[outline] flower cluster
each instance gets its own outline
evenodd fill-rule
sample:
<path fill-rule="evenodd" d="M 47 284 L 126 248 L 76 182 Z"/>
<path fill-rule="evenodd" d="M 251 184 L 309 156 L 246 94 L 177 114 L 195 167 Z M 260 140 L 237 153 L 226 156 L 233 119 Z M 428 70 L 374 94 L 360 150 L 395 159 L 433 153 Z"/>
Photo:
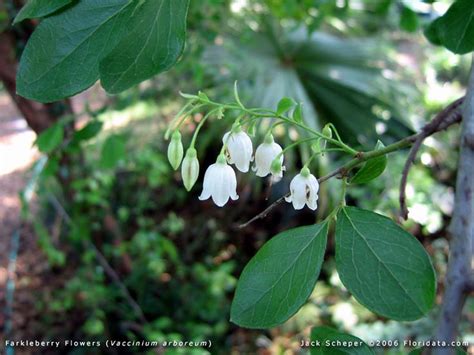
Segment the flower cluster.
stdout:
<path fill-rule="evenodd" d="M 245 173 L 249 171 L 251 162 L 256 161 L 252 169 L 260 177 L 266 177 L 270 175 L 273 182 L 281 179 L 285 169 L 283 165 L 284 159 L 284 151 L 280 145 L 274 141 L 273 135 L 269 132 L 265 137 L 263 142 L 256 149 L 254 154 L 252 140 L 248 135 L 237 122 L 231 130 L 222 137 L 223 147 L 214 164 L 210 165 L 205 172 L 202 192 L 198 199 L 205 200 L 211 198 L 216 205 L 220 207 L 224 206 L 230 199 L 238 200 L 236 173 L 230 165 L 234 165 L 237 170 Z M 192 143 L 183 160 L 184 151 L 179 132 L 175 131 L 172 135 L 168 150 L 168 158 L 172 166 L 176 171 L 182 162 L 181 170 L 183 182 L 188 191 L 192 188 L 199 176 L 199 162 L 197 158 L 197 153 Z M 291 202 L 296 210 L 302 209 L 306 204 L 311 210 L 316 210 L 318 197 L 319 184 L 315 176 L 310 173 L 309 169 L 305 166 L 298 175 L 293 178 L 290 184 L 290 196 L 286 198 L 286 202 Z"/>

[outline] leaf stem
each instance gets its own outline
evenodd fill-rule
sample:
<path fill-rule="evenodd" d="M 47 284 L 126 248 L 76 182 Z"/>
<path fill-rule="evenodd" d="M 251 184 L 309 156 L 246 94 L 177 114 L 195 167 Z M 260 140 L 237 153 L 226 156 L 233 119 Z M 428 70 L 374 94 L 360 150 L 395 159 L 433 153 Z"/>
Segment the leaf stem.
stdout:
<path fill-rule="evenodd" d="M 236 104 L 221 104 L 205 98 L 201 97 L 197 97 L 199 101 L 206 105 L 216 106 L 231 110 L 240 110 L 247 113 L 252 116 L 259 118 L 275 118 L 280 120 L 286 123 L 291 124 L 300 128 L 318 137 L 323 139 L 332 144 L 338 146 L 348 153 L 354 155 L 358 152 L 357 151 L 341 141 L 339 137 L 335 139 L 327 137 L 321 133 L 307 126 L 303 123 L 298 122 L 291 119 L 285 116 L 269 110 L 265 110 L 264 114 L 261 109 L 251 109 L 247 108 L 241 103 L 235 90 L 233 91 L 237 101 Z M 338 137 L 337 130 L 336 132 Z"/>
<path fill-rule="evenodd" d="M 218 108 L 215 108 L 207 113 L 199 123 L 195 131 L 194 132 L 190 145 L 190 148 L 194 148 L 196 139 L 198 135 L 200 130 L 206 121 L 212 114 L 218 110 Z"/>

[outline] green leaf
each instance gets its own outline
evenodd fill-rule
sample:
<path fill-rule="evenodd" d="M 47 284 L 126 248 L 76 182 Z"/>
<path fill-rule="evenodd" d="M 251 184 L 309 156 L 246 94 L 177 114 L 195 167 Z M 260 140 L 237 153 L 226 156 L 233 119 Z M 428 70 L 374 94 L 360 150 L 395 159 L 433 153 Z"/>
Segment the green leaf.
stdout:
<path fill-rule="evenodd" d="M 405 321 L 418 319 L 427 313 L 433 305 L 435 296 L 436 286 L 435 274 L 429 256 L 419 241 L 390 219 L 376 213 L 354 207 L 345 207 L 338 213 L 336 227 L 336 267 L 342 282 L 358 301 L 372 311 L 383 316 L 396 320 Z"/>
<path fill-rule="evenodd" d="M 238 88 L 238 84 L 237 79 L 234 83 L 234 87 L 233 94 L 234 92 L 234 97 L 239 106 L 243 108 L 244 106 L 241 101 L 239 95 Z"/>
<path fill-rule="evenodd" d="M 17 76 L 17 93 L 24 97 L 42 102 L 50 102 L 74 95 L 88 88 L 99 79 L 99 61 L 117 45 L 129 27 L 133 10 L 136 5 L 136 1 L 120 0 L 81 0 L 77 4 L 43 20 L 31 36 L 22 55 Z"/>
<path fill-rule="evenodd" d="M 33 220 L 33 225 L 37 238 L 38 244 L 46 256 L 48 261 L 51 265 L 64 266 L 66 260 L 66 256 L 63 252 L 56 248 L 51 239 L 50 233 L 46 227 L 37 219 Z"/>
<path fill-rule="evenodd" d="M 58 147 L 62 143 L 64 136 L 64 128 L 62 124 L 58 122 L 53 125 L 41 133 L 37 138 L 35 142 L 41 152 L 45 153 L 49 153 Z"/>
<path fill-rule="evenodd" d="M 435 20 L 425 29 L 424 34 L 431 43 L 441 46 L 442 44 L 438 31 L 440 19 L 442 18 L 438 18 Z"/>
<path fill-rule="evenodd" d="M 119 135 L 110 135 L 105 142 L 102 148 L 101 159 L 100 163 L 102 167 L 107 169 L 114 168 L 118 164 L 120 160 L 124 158 L 126 152 L 125 147 L 125 140 L 123 136 Z"/>
<path fill-rule="evenodd" d="M 366 183 L 376 178 L 381 175 L 384 171 L 386 167 L 387 163 L 387 159 L 386 155 L 384 155 L 379 157 L 371 159 L 365 163 L 359 171 L 355 175 L 352 179 L 350 183 L 357 184 L 361 184 Z M 385 147 L 381 141 L 378 141 L 375 147 L 375 151 L 381 149 Z"/>
<path fill-rule="evenodd" d="M 199 96 L 198 95 L 194 95 L 181 92 L 179 92 L 180 96 L 184 97 L 182 98 L 190 99 L 194 100 L 199 98 Z"/>
<path fill-rule="evenodd" d="M 58 157 L 48 157 L 47 163 L 46 164 L 42 171 L 42 175 L 43 177 L 47 177 L 55 175 L 58 171 L 60 166 L 60 161 Z"/>
<path fill-rule="evenodd" d="M 280 115 L 286 112 L 291 108 L 296 105 L 296 102 L 291 98 L 285 97 L 281 99 L 278 104 L 276 113 L 279 115 Z"/>
<path fill-rule="evenodd" d="M 346 354 L 355 355 L 370 355 L 374 354 L 373 350 L 359 338 L 345 333 L 339 332 L 337 330 L 323 326 L 321 327 L 314 327 L 311 331 L 311 340 L 314 344 L 310 349 L 311 355 L 342 355 Z M 335 342 L 346 342 L 347 346 L 335 346 Z"/>
<path fill-rule="evenodd" d="M 456 0 L 444 15 L 432 22 L 425 32 L 425 34 L 429 40 L 435 44 L 440 44 L 455 53 L 460 54 L 464 54 L 474 50 L 474 1 L 470 0 Z"/>
<path fill-rule="evenodd" d="M 418 29 L 419 25 L 419 21 L 417 13 L 413 11 L 413 10 L 406 6 L 404 6 L 401 13 L 400 18 L 400 27 L 405 31 L 410 32 L 414 32 Z"/>
<path fill-rule="evenodd" d="M 269 328 L 281 324 L 294 315 L 305 302 L 311 293 L 317 280 L 324 257 L 328 229 L 327 222 L 315 225 L 296 228 L 280 233 L 265 244 L 250 261 L 244 269 L 238 282 L 236 292 L 231 309 L 231 321 L 240 326 L 248 328 Z"/>
<path fill-rule="evenodd" d="M 100 63 L 100 76 L 103 87 L 110 93 L 118 93 L 155 75 L 168 69 L 175 64 L 184 49 L 186 26 L 186 18 L 189 0 L 146 0 L 140 2 L 126 24 L 127 33 L 120 42 Z"/>
<path fill-rule="evenodd" d="M 91 121 L 85 126 L 81 129 L 75 132 L 74 136 L 74 140 L 77 141 L 81 141 L 88 140 L 94 137 L 101 131 L 103 124 L 103 122 L 99 121 Z"/>
<path fill-rule="evenodd" d="M 293 113 L 293 119 L 294 121 L 299 123 L 303 122 L 303 114 L 302 103 L 298 103 Z"/>
<path fill-rule="evenodd" d="M 36 18 L 40 18 L 45 17 L 72 3 L 74 0 L 29 0 L 22 8 L 15 18 L 13 24 L 14 25 L 26 19 Z"/>

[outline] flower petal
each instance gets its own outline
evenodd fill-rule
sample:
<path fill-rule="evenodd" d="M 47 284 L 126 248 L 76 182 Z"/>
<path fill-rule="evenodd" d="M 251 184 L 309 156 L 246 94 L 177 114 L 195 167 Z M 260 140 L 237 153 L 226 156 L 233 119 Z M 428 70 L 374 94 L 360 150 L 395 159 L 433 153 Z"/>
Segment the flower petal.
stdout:
<path fill-rule="evenodd" d="M 236 190 L 237 186 L 237 182 L 236 175 L 233 169 L 229 166 L 227 166 L 226 169 L 226 180 L 228 188 L 228 192 L 229 196 L 232 200 L 236 200 L 240 197 L 237 194 Z"/>
<path fill-rule="evenodd" d="M 220 207 L 224 206 L 227 202 L 229 198 L 228 189 L 228 184 L 226 180 L 226 170 L 225 168 L 229 165 L 221 164 L 217 164 L 217 168 L 215 172 L 214 187 L 211 196 L 213 201 L 216 205 Z"/>
<path fill-rule="evenodd" d="M 203 190 L 201 194 L 198 198 L 201 200 L 206 200 L 211 196 L 213 192 L 213 188 L 215 184 L 215 171 L 217 163 L 210 165 L 207 169 L 204 176 L 203 186 Z"/>
<path fill-rule="evenodd" d="M 275 157 L 283 150 L 278 144 L 274 143 L 261 143 L 257 149 L 255 155 L 255 161 L 256 175 L 260 177 L 264 177 L 270 174 L 271 163 Z M 280 159 L 283 161 L 283 155 Z"/>
<path fill-rule="evenodd" d="M 297 174 L 292 180 L 290 184 L 290 188 L 292 199 L 293 207 L 297 210 L 299 210 L 303 208 L 306 202 L 306 178 L 304 178 L 301 174 Z"/>
<path fill-rule="evenodd" d="M 319 188 L 319 184 L 315 176 L 311 174 L 311 175 L 306 178 L 307 190 L 308 191 L 306 204 L 310 209 L 315 210 L 317 209 L 318 194 Z"/>
<path fill-rule="evenodd" d="M 229 155 L 228 159 L 229 163 L 235 163 L 237 169 L 243 172 L 248 172 L 253 150 L 252 143 L 250 137 L 244 132 L 240 131 L 235 133 L 227 132 L 224 136 L 223 141 L 227 146 L 227 150 Z"/>

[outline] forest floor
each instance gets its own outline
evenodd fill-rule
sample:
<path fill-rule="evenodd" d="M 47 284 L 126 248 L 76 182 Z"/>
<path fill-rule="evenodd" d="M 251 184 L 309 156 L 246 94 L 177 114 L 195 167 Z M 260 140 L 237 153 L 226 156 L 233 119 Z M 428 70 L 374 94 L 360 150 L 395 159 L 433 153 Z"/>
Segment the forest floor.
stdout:
<path fill-rule="evenodd" d="M 24 189 L 31 174 L 29 169 L 39 154 L 33 144 L 36 137 L 5 93 L 0 93 L 0 307 L 3 311 L 0 313 L 1 347 L 6 339 L 26 339 L 34 334 L 36 314 L 35 305 L 35 296 L 38 290 L 45 285 L 44 278 L 48 269 L 48 264 L 36 241 L 31 226 L 21 220 L 21 209 L 20 192 Z M 18 255 L 15 259 L 15 233 L 19 236 L 18 243 Z M 13 294 L 12 303 L 6 300 Z M 11 287 L 14 286 L 13 293 Z"/>

